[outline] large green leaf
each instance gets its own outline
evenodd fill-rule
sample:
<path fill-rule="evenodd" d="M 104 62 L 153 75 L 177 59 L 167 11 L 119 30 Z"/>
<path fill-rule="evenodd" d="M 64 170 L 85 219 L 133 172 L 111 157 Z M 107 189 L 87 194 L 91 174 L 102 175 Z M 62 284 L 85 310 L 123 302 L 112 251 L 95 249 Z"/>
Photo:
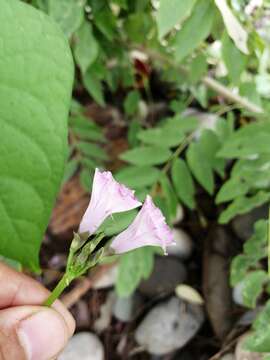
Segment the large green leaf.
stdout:
<path fill-rule="evenodd" d="M 62 179 L 67 147 L 67 120 L 73 77 L 73 66 L 71 54 L 64 36 L 50 18 L 28 5 L 16 0 L 0 0 L 0 46 L 1 50 L 0 65 L 0 125 L 1 131 L 0 154 L 0 231 L 1 235 L 0 248 L 0 254 L 15 259 L 34 270 L 38 269 L 38 254 L 41 240 L 49 219 L 55 197 Z"/>
<path fill-rule="evenodd" d="M 157 23 L 159 34 L 160 39 L 165 35 L 176 25 L 181 23 L 185 18 L 189 16 L 195 3 L 198 0 L 161 0 L 159 8 L 157 14 Z"/>
<path fill-rule="evenodd" d="M 177 61 L 181 61 L 183 59 L 193 51 L 203 40 L 207 38 L 211 30 L 214 17 L 214 8 L 213 4 L 211 0 L 205 0 L 201 1 L 198 1 L 195 6 L 191 16 L 185 21 L 182 27 L 176 36 L 175 41 L 175 57 Z"/>

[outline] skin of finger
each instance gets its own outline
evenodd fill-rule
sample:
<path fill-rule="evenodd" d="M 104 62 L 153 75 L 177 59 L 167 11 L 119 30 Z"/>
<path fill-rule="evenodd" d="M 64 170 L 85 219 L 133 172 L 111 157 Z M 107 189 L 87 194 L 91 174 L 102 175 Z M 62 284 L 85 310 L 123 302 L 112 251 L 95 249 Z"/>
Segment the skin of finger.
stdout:
<path fill-rule="evenodd" d="M 46 300 L 50 293 L 50 292 L 46 289 L 39 283 L 30 277 L 18 272 L 11 268 L 0 262 L 0 310 L 3 309 L 14 306 L 27 305 L 40 305 Z M 62 315 L 66 322 L 70 331 L 70 334 L 73 334 L 75 327 L 75 321 L 71 314 L 59 300 L 56 300 L 52 307 Z"/>
<path fill-rule="evenodd" d="M 38 306 L 20 306 L 2 310 L 0 310 L 0 360 L 27 360 L 25 352 L 19 342 L 17 332 L 19 328 L 20 322 L 30 317 L 37 312 L 44 311 L 44 307 Z M 58 317 L 62 318 L 63 327 L 63 331 L 59 336 L 64 339 L 62 341 L 64 347 L 71 335 L 69 329 L 65 320 L 60 313 L 55 310 L 51 309 L 50 311 L 56 311 Z M 56 357 L 53 357 L 56 359 L 58 354 L 55 354 Z M 45 325 L 44 331 L 46 331 L 46 327 Z M 59 349 L 60 353 L 63 349 Z"/>

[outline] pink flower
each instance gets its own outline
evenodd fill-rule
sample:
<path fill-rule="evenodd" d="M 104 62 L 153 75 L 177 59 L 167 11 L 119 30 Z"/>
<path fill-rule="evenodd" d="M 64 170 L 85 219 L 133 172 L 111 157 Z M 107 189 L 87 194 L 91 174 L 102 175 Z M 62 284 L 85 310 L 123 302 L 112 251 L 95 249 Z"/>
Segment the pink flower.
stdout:
<path fill-rule="evenodd" d="M 141 205 L 134 195 L 134 192 L 125 186 L 115 181 L 110 171 L 106 171 L 102 172 L 96 169 L 93 181 L 91 200 L 79 226 L 79 233 L 89 232 L 90 235 L 94 233 L 104 221 L 106 218 L 114 213 L 124 212 L 135 208 Z"/>
<path fill-rule="evenodd" d="M 172 245 L 174 242 L 172 232 L 166 223 L 162 213 L 154 204 L 150 196 L 148 194 L 142 208 L 131 225 L 124 231 L 114 238 L 111 247 L 117 254 L 123 253 L 144 246 L 159 246 L 163 248 L 165 255 L 166 253 L 166 246 Z"/>

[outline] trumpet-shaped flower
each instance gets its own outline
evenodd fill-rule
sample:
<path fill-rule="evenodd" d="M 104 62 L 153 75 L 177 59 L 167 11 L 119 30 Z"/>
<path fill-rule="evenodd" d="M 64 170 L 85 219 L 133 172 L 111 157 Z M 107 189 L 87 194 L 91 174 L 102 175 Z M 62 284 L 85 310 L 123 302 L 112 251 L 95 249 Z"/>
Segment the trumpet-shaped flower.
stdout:
<path fill-rule="evenodd" d="M 166 254 L 166 246 L 174 244 L 172 232 L 166 223 L 162 213 L 154 204 L 150 196 L 148 195 L 143 206 L 131 225 L 124 231 L 114 238 L 110 247 L 118 254 L 123 253 L 144 246 L 158 246 L 162 247 L 165 254 Z"/>
<path fill-rule="evenodd" d="M 111 172 L 107 171 L 102 172 L 96 169 L 93 181 L 92 192 L 90 202 L 79 226 L 79 233 L 89 232 L 90 235 L 94 233 L 104 221 L 106 218 L 114 213 L 124 212 L 135 208 L 141 205 L 134 195 L 134 191 L 119 183 L 112 176 Z"/>

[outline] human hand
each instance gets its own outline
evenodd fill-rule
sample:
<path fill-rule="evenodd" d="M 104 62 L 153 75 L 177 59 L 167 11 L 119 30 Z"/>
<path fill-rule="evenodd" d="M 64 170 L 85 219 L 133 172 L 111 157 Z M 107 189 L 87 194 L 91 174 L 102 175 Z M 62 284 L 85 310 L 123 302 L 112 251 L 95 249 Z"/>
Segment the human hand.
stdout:
<path fill-rule="evenodd" d="M 48 360 L 55 359 L 64 347 L 68 340 L 73 334 L 75 327 L 74 319 L 61 302 L 57 300 L 51 308 L 40 306 L 47 298 L 50 292 L 34 280 L 0 263 L 0 360 Z"/>

